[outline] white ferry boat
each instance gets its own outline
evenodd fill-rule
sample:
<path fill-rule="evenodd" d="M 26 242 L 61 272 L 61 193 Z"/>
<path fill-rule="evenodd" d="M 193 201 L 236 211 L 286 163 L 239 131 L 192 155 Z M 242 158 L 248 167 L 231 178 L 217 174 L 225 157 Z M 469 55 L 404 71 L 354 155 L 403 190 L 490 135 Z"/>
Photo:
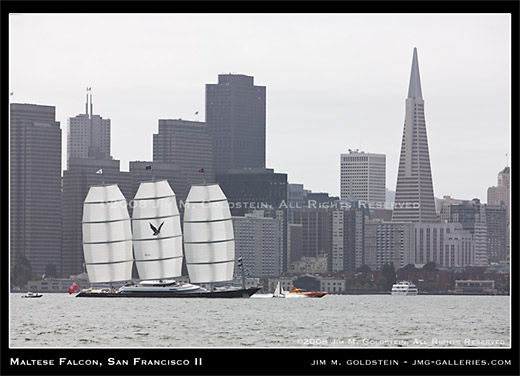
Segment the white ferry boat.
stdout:
<path fill-rule="evenodd" d="M 391 294 L 394 295 L 416 295 L 418 294 L 418 290 L 417 288 L 412 282 L 408 281 L 400 281 L 393 285 L 392 288 Z"/>

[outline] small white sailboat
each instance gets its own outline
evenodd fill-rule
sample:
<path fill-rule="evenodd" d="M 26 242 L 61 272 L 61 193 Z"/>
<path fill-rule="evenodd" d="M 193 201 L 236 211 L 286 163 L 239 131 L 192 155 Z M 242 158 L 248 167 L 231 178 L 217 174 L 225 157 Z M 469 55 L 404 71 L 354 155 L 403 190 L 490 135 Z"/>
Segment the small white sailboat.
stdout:
<path fill-rule="evenodd" d="M 277 298 L 284 298 L 286 292 L 284 291 L 283 290 L 281 286 L 280 281 L 278 281 L 273 293 L 272 297 Z"/>

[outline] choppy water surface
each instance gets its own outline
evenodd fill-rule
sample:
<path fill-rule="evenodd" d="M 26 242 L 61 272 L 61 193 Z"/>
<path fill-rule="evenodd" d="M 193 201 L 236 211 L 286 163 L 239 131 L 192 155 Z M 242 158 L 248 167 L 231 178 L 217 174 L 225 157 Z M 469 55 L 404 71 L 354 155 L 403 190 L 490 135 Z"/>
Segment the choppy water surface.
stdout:
<path fill-rule="evenodd" d="M 144 298 L 112 299 L 76 298 L 67 294 L 46 294 L 40 299 L 21 299 L 21 294 L 12 293 L 10 299 L 10 343 L 12 347 L 298 347 L 302 346 L 323 347 L 510 347 L 510 301 L 508 296 L 402 296 L 378 295 L 348 296 L 328 295 L 320 299 L 164 299 Z"/>

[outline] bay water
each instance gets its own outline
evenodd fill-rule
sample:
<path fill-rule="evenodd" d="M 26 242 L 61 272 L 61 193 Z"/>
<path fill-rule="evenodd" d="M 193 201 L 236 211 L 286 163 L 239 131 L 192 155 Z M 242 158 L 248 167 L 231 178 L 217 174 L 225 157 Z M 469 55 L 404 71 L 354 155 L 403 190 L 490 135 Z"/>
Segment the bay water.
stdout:
<path fill-rule="evenodd" d="M 317 299 L 306 298 L 300 299 L 264 298 L 257 296 L 247 299 L 90 298 L 79 298 L 66 294 L 47 294 L 37 299 L 22 299 L 20 293 L 10 293 L 10 346 L 14 348 L 72 348 L 85 347 L 108 348 L 171 348 L 194 347 L 200 348 L 227 347 L 289 348 L 304 347 L 464 347 L 510 347 L 510 298 L 506 296 L 446 296 L 330 295 Z"/>

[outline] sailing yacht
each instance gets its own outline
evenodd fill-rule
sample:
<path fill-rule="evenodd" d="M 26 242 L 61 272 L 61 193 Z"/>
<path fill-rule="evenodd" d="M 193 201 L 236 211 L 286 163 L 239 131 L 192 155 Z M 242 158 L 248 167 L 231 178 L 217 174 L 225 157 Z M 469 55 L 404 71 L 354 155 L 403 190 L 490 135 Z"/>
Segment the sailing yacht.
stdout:
<path fill-rule="evenodd" d="M 132 218 L 133 236 L 131 231 L 125 228 L 125 241 L 130 240 L 130 252 L 133 238 L 133 256 L 129 262 L 135 262 L 140 279 L 139 284 L 128 283 L 118 289 L 82 290 L 77 297 L 171 297 L 224 298 L 249 297 L 261 288 L 239 289 L 234 288 L 214 289 L 213 283 L 232 280 L 235 259 L 233 229 L 227 199 L 217 184 L 193 186 L 188 195 L 184 217 L 184 244 L 187 267 L 191 283 L 184 283 L 174 280 L 182 274 L 182 235 L 179 211 L 174 193 L 166 180 L 141 183 L 134 199 L 134 210 Z M 125 204 L 124 211 L 106 203 L 117 202 L 112 198 L 105 202 L 105 211 L 98 216 L 105 227 L 114 225 L 114 219 L 121 217 L 129 227 L 130 222 Z M 118 282 L 131 280 L 131 263 L 129 273 L 109 273 L 100 278 L 91 278 L 91 273 L 95 276 L 99 265 L 86 262 L 90 282 Z M 92 231 L 85 231 L 86 227 L 91 221 L 90 215 L 93 195 L 89 192 L 84 204 L 84 248 L 86 261 L 88 245 L 92 242 Z M 118 239 L 108 239 L 100 252 L 110 253 L 110 248 Z M 118 203 L 124 199 L 117 186 L 113 185 L 111 190 L 119 190 Z M 206 283 L 210 285 L 209 290 L 193 283 Z M 106 187 L 91 187 L 91 192 L 95 192 Z M 118 265 L 123 262 L 118 259 L 110 265 Z M 128 260 L 127 251 L 124 263 Z M 105 232 L 110 233 L 111 226 Z"/>

